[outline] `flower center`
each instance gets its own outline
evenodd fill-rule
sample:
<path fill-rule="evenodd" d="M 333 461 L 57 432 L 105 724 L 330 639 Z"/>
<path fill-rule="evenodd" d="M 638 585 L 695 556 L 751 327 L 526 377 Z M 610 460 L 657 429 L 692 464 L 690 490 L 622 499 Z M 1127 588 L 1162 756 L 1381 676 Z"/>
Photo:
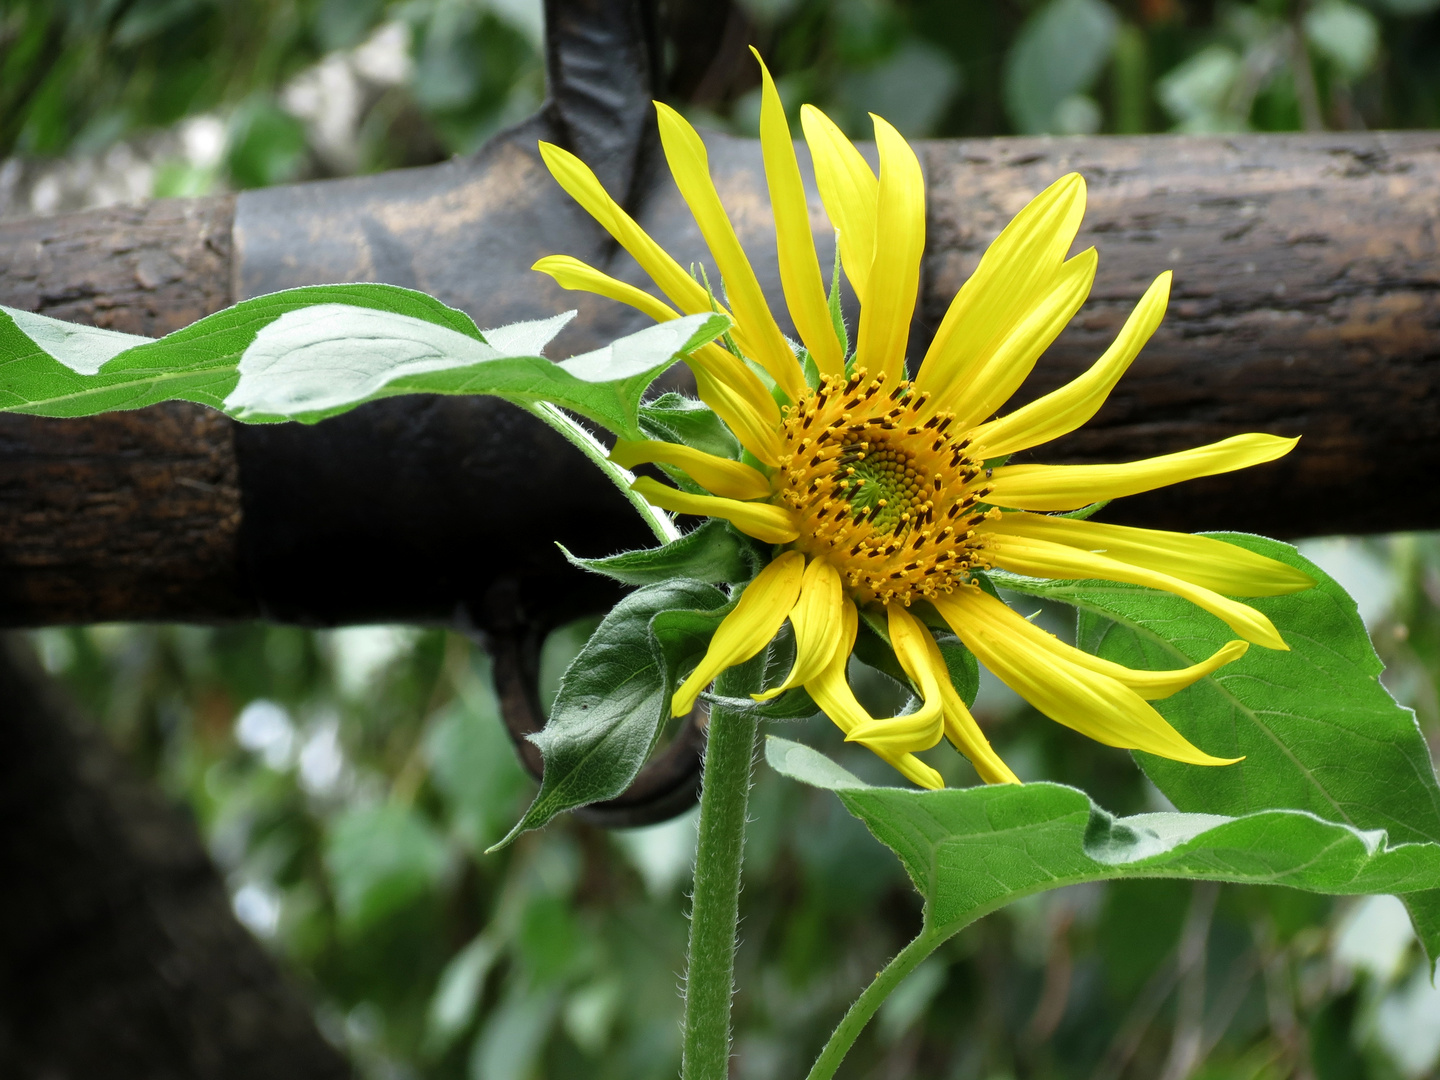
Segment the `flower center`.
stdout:
<path fill-rule="evenodd" d="M 951 413 L 920 414 L 927 398 L 906 381 L 887 389 L 884 374 L 870 380 L 861 368 L 848 379 L 824 376 L 819 387 L 785 409 L 782 433 L 785 443 L 776 498 L 798 511 L 801 521 L 798 548 L 813 556 L 823 556 L 835 565 L 859 602 L 899 600 L 908 606 L 914 598 L 947 593 L 968 579 L 969 570 L 985 565 L 970 542 L 975 528 L 990 512 L 977 506 L 990 491 L 982 465 L 966 453 L 970 442 L 950 435 Z"/>

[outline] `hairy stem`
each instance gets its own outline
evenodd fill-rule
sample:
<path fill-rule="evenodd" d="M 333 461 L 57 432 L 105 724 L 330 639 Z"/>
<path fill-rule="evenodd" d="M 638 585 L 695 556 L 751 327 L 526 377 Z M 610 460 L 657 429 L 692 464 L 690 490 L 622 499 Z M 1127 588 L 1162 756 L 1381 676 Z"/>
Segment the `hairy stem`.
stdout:
<path fill-rule="evenodd" d="M 927 923 L 922 932 L 893 958 L 852 1005 L 828 1041 L 808 1075 L 806 1080 L 830 1080 L 862 1030 L 889 994 L 949 935 L 935 930 Z"/>
<path fill-rule="evenodd" d="M 694 882 L 684 1014 L 682 1080 L 727 1080 L 731 1039 L 730 1021 L 741 870 L 748 798 L 758 723 L 756 716 L 712 706 L 708 726 Z M 721 674 L 716 692 L 740 698 L 760 688 L 761 665 L 754 660 Z"/>
<path fill-rule="evenodd" d="M 661 543 L 666 544 L 678 539 L 681 534 L 670 515 L 648 503 L 630 487 L 635 479 L 634 474 L 610 460 L 606 449 L 591 433 L 556 406 L 543 402 L 519 405 L 558 432 L 577 448 L 611 480 L 637 511 Z"/>

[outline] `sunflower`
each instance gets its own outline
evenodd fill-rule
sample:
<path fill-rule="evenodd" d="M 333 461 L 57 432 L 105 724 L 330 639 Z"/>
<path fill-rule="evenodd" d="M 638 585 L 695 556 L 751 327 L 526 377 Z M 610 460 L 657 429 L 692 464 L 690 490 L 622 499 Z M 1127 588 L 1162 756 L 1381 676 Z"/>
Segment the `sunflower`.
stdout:
<path fill-rule="evenodd" d="M 780 280 L 800 345 L 788 340 L 771 311 L 712 182 L 703 140 L 676 111 L 656 102 L 663 153 L 720 272 L 726 309 L 704 276 L 685 271 L 610 197 L 582 161 L 552 144 L 539 147 L 554 178 L 641 266 L 670 303 L 563 254 L 544 258 L 534 266 L 563 285 L 627 303 L 657 320 L 720 309 L 734 321 L 723 343 L 706 345 L 689 359 L 700 397 L 731 430 L 744 452 L 740 461 L 666 441 L 619 441 L 610 456 L 627 468 L 650 462 L 684 474 L 689 491 L 642 476 L 634 485 L 647 501 L 668 511 L 719 518 L 774 549 L 772 559 L 742 591 L 699 664 L 673 695 L 673 712 L 682 716 L 721 670 L 757 655 L 789 619 L 796 655 L 787 679 L 760 699 L 801 686 L 836 725 L 921 787 L 941 787 L 940 775 L 914 755 L 948 738 L 988 783 L 1019 781 L 991 747 L 954 686 L 932 627 L 947 628 L 992 672 L 1045 715 L 1102 743 L 1201 765 L 1229 764 L 1192 745 L 1150 705 L 1238 658 L 1250 645 L 1287 648 L 1269 619 L 1231 596 L 1271 596 L 1308 588 L 1312 580 L 1291 567 L 1212 538 L 1086 521 L 1063 513 L 1181 481 L 1271 461 L 1287 453 L 1297 440 L 1247 433 L 1187 451 L 1115 465 L 1003 464 L 1008 456 L 1067 434 L 1092 417 L 1160 322 L 1167 304 L 1171 274 L 1160 274 L 1096 364 L 1072 382 L 1002 416 L 997 413 L 1088 296 L 1098 261 L 1093 247 L 1067 258 L 1085 208 L 1085 183 L 1078 174 L 1065 175 L 1033 199 L 997 237 L 952 303 L 912 379 L 907 374 L 906 351 L 925 240 L 924 182 L 915 152 L 891 125 L 873 115 L 879 175 L 823 112 L 806 105 L 800 114 L 821 198 L 837 236 L 838 260 L 861 305 L 853 354 L 835 301 L 838 270 L 827 298 L 794 144 L 779 95 L 762 61 L 761 147 L 776 231 Z M 1071 647 L 1027 620 L 981 586 L 991 568 L 1035 577 L 1125 582 L 1175 593 L 1225 621 L 1237 637 L 1206 660 L 1178 671 L 1135 671 Z M 921 703 L 906 715 L 875 719 L 858 703 L 846 678 L 861 618 L 886 638 Z"/>

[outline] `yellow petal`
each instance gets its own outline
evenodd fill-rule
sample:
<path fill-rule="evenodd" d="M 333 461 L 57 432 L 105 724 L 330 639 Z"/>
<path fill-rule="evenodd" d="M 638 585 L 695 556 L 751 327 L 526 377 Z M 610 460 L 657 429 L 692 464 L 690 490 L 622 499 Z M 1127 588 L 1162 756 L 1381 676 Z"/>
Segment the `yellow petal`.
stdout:
<path fill-rule="evenodd" d="M 658 322 L 665 322 L 679 317 L 678 312 L 657 298 L 634 286 L 619 280 L 571 256 L 565 255 L 551 255 L 538 260 L 531 269 L 551 276 L 564 289 L 593 293 L 635 308 Z"/>
<path fill-rule="evenodd" d="M 763 463 L 772 467 L 778 466 L 783 451 L 778 432 L 778 410 L 773 399 L 760 387 L 764 400 L 777 414 L 775 421 L 771 422 L 763 404 L 758 404 L 752 400 L 753 395 L 736 389 L 730 380 L 716 373 L 717 367 L 724 371 L 724 359 L 730 361 L 738 359 L 723 350 L 716 349 L 717 356 L 710 353 L 707 346 L 691 356 L 690 366 L 696 378 L 697 394 L 726 424 L 747 450 Z M 747 369 L 745 373 L 755 379 L 754 374 Z"/>
<path fill-rule="evenodd" d="M 953 685 L 942 654 L 931 633 L 911 616 L 908 627 L 897 639 L 894 613 L 901 605 L 891 604 L 892 617 L 890 624 L 892 644 L 907 673 L 918 682 L 921 667 L 928 668 L 943 711 L 943 730 L 954 746 L 969 759 L 984 782 L 1020 784 L 1019 780 L 994 751 Z M 902 648 L 910 652 L 908 664 L 902 652 Z"/>
<path fill-rule="evenodd" d="M 844 358 L 830 316 L 823 279 L 810 226 L 808 204 L 785 111 L 773 81 L 757 50 L 751 47 L 762 73 L 762 94 L 760 139 L 772 210 L 775 221 L 780 277 L 790 315 L 802 340 L 821 373 L 839 376 L 844 374 Z"/>
<path fill-rule="evenodd" d="M 987 458 L 1001 457 L 1047 442 L 1075 430 L 1093 417 L 1160 323 L 1167 307 L 1172 275 L 1167 270 L 1156 278 L 1127 320 L 1119 335 L 1098 361 L 1085 373 L 1064 386 L 976 430 L 973 440 L 981 456 Z"/>
<path fill-rule="evenodd" d="M 714 343 L 707 343 L 694 352 L 686 363 L 695 371 L 704 370 L 712 379 L 725 383 L 731 392 L 723 397 L 721 409 L 707 401 L 756 456 L 774 465 L 764 452 L 768 447 L 779 453 L 779 444 L 772 434 L 782 421 L 778 406 L 757 375 L 738 358 Z M 678 312 L 646 292 L 600 271 L 571 256 L 553 255 L 540 260 L 531 268 L 549 275 L 564 288 L 590 292 L 634 307 L 660 323 L 679 317 Z M 751 415 L 741 418 L 733 414 L 742 407 Z M 764 435 L 753 436 L 756 427 L 767 429 Z M 760 451 L 747 440 L 746 435 L 752 436 Z"/>
<path fill-rule="evenodd" d="M 1071 320 L 1089 295 L 1098 263 L 1096 249 L 1090 248 L 1065 263 L 1054 277 L 1049 291 L 1037 299 L 1034 306 L 994 348 L 986 362 L 976 369 L 963 391 L 953 389 L 936 395 L 930 405 L 931 411 L 948 410 L 955 412 L 957 429 L 967 428 L 993 414 L 1018 388 L 1033 369 L 1037 360 Z"/>
<path fill-rule="evenodd" d="M 949 683 L 949 673 L 928 629 L 898 602 L 887 605 L 888 625 L 891 645 L 899 662 L 913 683 L 919 688 L 922 704 L 911 714 L 874 720 L 849 732 L 846 740 L 898 752 L 924 750 L 935 746 L 944 735 L 942 682 Z"/>
<path fill-rule="evenodd" d="M 667 486 L 649 477 L 639 477 L 631 487 L 653 505 L 672 512 L 726 519 L 749 535 L 768 543 L 779 544 L 795 540 L 799 534 L 793 516 L 789 511 L 769 503 L 741 501 L 713 496 L 696 495 Z"/>
<path fill-rule="evenodd" d="M 1021 512 L 1004 514 L 1000 519 L 981 526 L 980 532 L 992 532 L 1049 541 L 1103 554 L 1112 559 L 1168 574 L 1196 585 L 1230 596 L 1272 596 L 1289 594 L 1312 587 L 1316 582 L 1301 570 L 1233 544 L 1210 537 Z"/>
<path fill-rule="evenodd" d="M 793 401 L 804 391 L 803 376 L 795 357 L 773 317 L 744 250 L 738 240 L 709 174 L 707 151 L 697 132 L 674 109 L 656 102 L 662 144 L 671 172 L 705 239 L 723 279 L 725 295 L 736 315 L 736 325 L 732 333 L 741 350 L 761 365 Z"/>
<path fill-rule="evenodd" d="M 1019 625 L 1027 621 L 1003 605 L 1004 616 L 990 610 L 977 598 L 986 596 L 977 588 L 965 588 L 934 600 L 937 610 L 977 658 L 1023 698 L 1052 719 L 1106 745 L 1141 750 L 1179 761 L 1204 765 L 1225 765 L 1241 759 L 1223 759 L 1204 753 L 1189 742 L 1133 690 L 1105 674 L 1087 669 L 1036 646 Z"/>
<path fill-rule="evenodd" d="M 592 171 L 574 155 L 553 144 L 541 142 L 539 146 L 543 160 L 556 180 L 642 267 L 671 301 L 687 315 L 712 311 L 712 306 L 705 290 L 608 195 Z"/>
<path fill-rule="evenodd" d="M 877 241 L 867 290 L 861 309 L 856 354 L 858 362 L 874 375 L 882 372 L 894 383 L 905 377 L 905 354 L 919 286 L 920 265 L 925 243 L 925 192 L 923 175 L 915 153 L 901 135 L 883 119 L 872 116 L 881 163 L 875 225 Z"/>
<path fill-rule="evenodd" d="M 855 606 L 847 601 L 842 607 L 838 646 L 828 665 L 805 683 L 806 692 L 841 731 L 847 733 L 872 719 L 854 696 L 846 677 L 847 662 L 857 633 L 858 619 Z M 917 786 L 932 789 L 943 788 L 943 780 L 937 772 L 910 753 L 891 753 L 881 749 L 874 749 L 875 753 Z"/>
<path fill-rule="evenodd" d="M 844 596 L 840 576 L 833 566 L 824 559 L 812 559 L 806 568 L 798 601 L 789 615 L 794 632 L 796 655 L 790 673 L 780 686 L 753 696 L 760 701 L 769 700 L 792 687 L 804 684 L 828 667 L 840 643 L 840 636 L 843 625 L 843 605 L 851 603 Z"/>
<path fill-rule="evenodd" d="M 1249 606 L 1168 574 L 1122 562 L 1103 555 L 1044 540 L 1025 538 L 996 531 L 987 534 L 984 547 L 986 558 L 999 568 L 1030 576 L 1065 579 L 1096 579 L 1131 583 L 1170 592 L 1186 599 L 1221 619 L 1236 633 L 1247 640 L 1271 649 L 1288 650 L 1287 646 L 1268 618 Z"/>
<path fill-rule="evenodd" d="M 933 339 L 916 378 L 917 388 L 934 396 L 962 394 L 973 372 L 980 368 L 1017 323 L 1024 319 L 1039 298 L 1047 293 L 1077 233 L 1085 209 L 1085 184 L 1080 175 L 1066 174 L 1038 195 L 1012 220 L 988 248 L 975 271 L 958 292 Z"/>
<path fill-rule="evenodd" d="M 804 556 L 794 550 L 781 554 L 759 573 L 744 589 L 736 606 L 718 627 L 700 663 L 675 692 L 672 701 L 672 715 L 681 716 L 690 711 L 699 695 L 721 671 L 752 658 L 771 641 L 794 605 L 798 596 L 804 567 Z"/>
<path fill-rule="evenodd" d="M 972 599 L 973 607 L 992 619 L 1004 620 L 1010 624 L 1012 631 L 1036 651 L 1111 677 L 1134 690 L 1145 700 L 1154 700 L 1168 697 L 1244 655 L 1249 645 L 1242 641 L 1229 642 L 1204 661 L 1179 669 L 1151 671 L 1133 669 L 1093 655 L 1067 644 L 1028 620 L 1015 621 L 1012 617 L 1014 613 L 1000 601 L 985 594 Z"/>
<path fill-rule="evenodd" d="M 1040 511 L 1060 511 L 1077 509 L 1098 501 L 1117 498 L 1199 477 L 1213 475 L 1272 461 L 1287 454 L 1299 440 L 1254 433 L 1240 435 L 1190 450 L 1122 464 L 1053 466 L 1049 465 L 1004 466 L 994 470 L 988 502 L 1007 508 Z"/>
<path fill-rule="evenodd" d="M 818 109 L 806 104 L 801 111 L 802 128 L 812 156 L 818 188 L 829 218 L 837 233 L 842 266 L 862 307 L 868 302 L 867 291 L 875 250 L 878 180 L 869 165 L 836 125 Z"/>
<path fill-rule="evenodd" d="M 716 495 L 735 500 L 766 499 L 771 494 L 770 481 L 763 473 L 741 462 L 715 456 L 685 445 L 653 440 L 633 441 L 618 439 L 609 456 L 611 460 L 627 468 L 646 463 L 666 464 L 680 468 L 699 484 Z"/>

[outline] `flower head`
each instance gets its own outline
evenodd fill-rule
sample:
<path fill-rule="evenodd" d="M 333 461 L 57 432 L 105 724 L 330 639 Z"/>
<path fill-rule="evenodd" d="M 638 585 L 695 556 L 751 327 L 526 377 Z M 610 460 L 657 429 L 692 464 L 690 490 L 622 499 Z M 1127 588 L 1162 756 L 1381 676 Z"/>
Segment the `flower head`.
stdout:
<path fill-rule="evenodd" d="M 1104 356 L 1076 380 L 1018 409 L 996 415 L 1088 296 L 1098 260 L 1093 248 L 1067 258 L 1084 212 L 1085 184 L 1077 173 L 1064 176 L 1034 198 L 994 241 L 951 305 L 912 379 L 907 374 L 906 351 L 925 238 L 924 184 L 916 154 L 888 123 L 874 117 L 879 174 L 821 111 L 805 106 L 802 121 L 824 207 L 837 234 L 839 261 L 861 307 L 854 354 L 824 285 L 792 137 L 777 91 L 764 67 L 760 142 L 775 222 L 781 283 L 800 346 L 791 345 L 771 311 L 714 186 L 702 140 L 679 114 L 657 102 L 662 143 L 672 174 L 710 249 L 734 325 L 727 344 L 705 346 L 689 360 L 700 396 L 731 429 L 746 453 L 735 461 L 670 441 L 619 441 L 611 456 L 626 467 L 650 462 L 682 471 L 705 495 L 642 477 L 634 485 L 654 506 L 722 519 L 775 549 L 772 561 L 747 585 L 702 660 L 674 695 L 673 711 L 682 715 L 720 671 L 758 654 L 789 619 L 797 653 L 788 678 L 761 698 L 801 685 L 839 727 L 921 786 L 940 787 L 940 775 L 914 755 L 948 737 L 987 782 L 1019 782 L 992 749 L 954 686 L 933 627 L 947 628 L 1002 680 L 1048 717 L 1104 743 L 1197 764 L 1227 764 L 1191 744 L 1150 705 L 1241 656 L 1251 643 L 1284 650 L 1283 640 L 1264 614 L 1231 598 L 1297 592 L 1313 582 L 1293 568 L 1215 539 L 1056 516 L 1102 501 L 1273 460 L 1288 452 L 1296 440 L 1251 433 L 1176 454 L 1115 465 L 1007 465 L 1003 459 L 1074 430 L 1092 417 L 1158 325 L 1168 300 L 1170 273 L 1155 279 Z M 1202 663 L 1171 671 L 1135 671 L 1075 649 L 1028 621 L 981 587 L 977 574 L 991 568 L 1037 577 L 1106 579 L 1170 591 L 1221 618 L 1238 637 Z M 602 188 L 584 163 L 557 147 L 541 144 L 543 158 L 558 181 L 636 259 L 670 303 L 564 255 L 535 264 L 563 285 L 604 295 L 664 320 L 720 307 L 711 290 L 658 246 Z M 872 718 L 851 693 L 845 674 L 862 617 L 885 637 L 922 703 L 901 717 Z"/>

